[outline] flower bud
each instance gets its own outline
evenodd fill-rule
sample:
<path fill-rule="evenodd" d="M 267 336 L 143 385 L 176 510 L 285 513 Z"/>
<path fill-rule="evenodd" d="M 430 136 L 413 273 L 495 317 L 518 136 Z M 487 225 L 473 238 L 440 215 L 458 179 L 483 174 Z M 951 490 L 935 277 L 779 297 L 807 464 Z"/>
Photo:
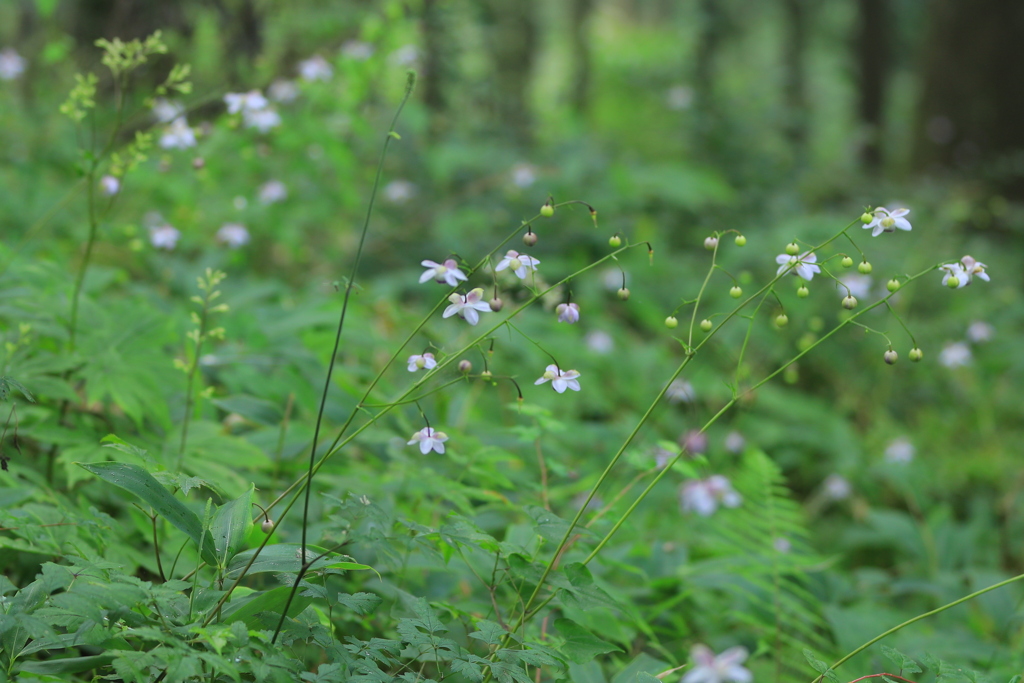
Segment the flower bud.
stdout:
<path fill-rule="evenodd" d="M 503 307 L 503 300 L 498 297 L 495 297 L 488 302 L 491 308 L 492 312 L 499 312 Z"/>
<path fill-rule="evenodd" d="M 853 258 L 846 256 L 841 260 L 841 264 L 844 268 L 848 268 L 852 267 L 853 263 Z"/>
<path fill-rule="evenodd" d="M 884 361 L 890 365 L 895 364 L 898 358 L 898 355 L 896 351 L 892 349 L 888 349 L 884 354 Z"/>
<path fill-rule="evenodd" d="M 704 245 L 705 249 L 712 251 L 716 249 L 718 245 L 718 237 L 710 236 L 704 239 Z"/>
<path fill-rule="evenodd" d="M 800 298 L 805 298 L 809 296 L 809 289 L 805 286 L 801 285 L 797 290 L 797 296 Z"/>
<path fill-rule="evenodd" d="M 617 295 L 620 300 L 625 301 L 629 299 L 630 293 L 628 288 L 623 287 L 618 290 Z"/>
<path fill-rule="evenodd" d="M 868 274 L 872 272 L 872 265 L 866 260 L 861 262 L 858 266 L 858 271 L 862 274 Z"/>
<path fill-rule="evenodd" d="M 741 247 L 745 246 L 747 242 L 747 238 L 742 234 L 735 237 L 735 242 L 736 246 Z"/>
<path fill-rule="evenodd" d="M 952 289 L 958 288 L 960 284 L 959 278 L 955 275 L 951 275 L 947 282 L 947 286 Z"/>
<path fill-rule="evenodd" d="M 674 316 L 668 316 L 664 321 L 666 326 L 670 329 L 675 329 L 678 325 L 678 319 Z"/>
<path fill-rule="evenodd" d="M 261 529 L 266 535 L 272 532 L 275 526 L 273 521 L 269 519 L 265 519 L 265 521 L 261 525 Z"/>
<path fill-rule="evenodd" d="M 472 369 L 472 364 L 469 360 L 463 359 L 458 364 L 458 370 L 464 374 L 468 374 Z"/>
<path fill-rule="evenodd" d="M 860 216 L 860 221 L 865 224 L 870 224 L 874 219 L 871 214 L 865 212 Z"/>
<path fill-rule="evenodd" d="M 775 322 L 778 327 L 785 327 L 788 323 L 788 317 L 785 313 L 781 313 L 775 318 Z"/>
<path fill-rule="evenodd" d="M 609 246 L 613 248 L 617 248 L 621 246 L 622 242 L 621 237 L 617 234 L 610 237 L 608 241 Z"/>
<path fill-rule="evenodd" d="M 554 206 L 549 203 L 545 203 L 540 209 L 540 214 L 545 217 L 551 217 L 554 212 Z"/>
<path fill-rule="evenodd" d="M 530 231 L 523 235 L 523 244 L 528 247 L 532 247 L 537 244 L 538 238 L 535 232 Z"/>
<path fill-rule="evenodd" d="M 914 347 L 909 352 L 908 356 L 912 362 L 919 362 L 923 357 L 923 352 L 919 347 Z"/>
<path fill-rule="evenodd" d="M 707 319 L 703 319 L 700 323 L 700 327 L 702 331 L 707 332 L 711 331 L 713 324 L 711 320 Z"/>
<path fill-rule="evenodd" d="M 729 293 L 732 298 L 740 298 L 743 292 L 741 287 L 736 285 L 731 288 Z"/>
<path fill-rule="evenodd" d="M 785 250 L 786 254 L 791 255 L 798 255 L 800 251 L 800 247 L 796 242 L 792 242 L 786 245 Z"/>
<path fill-rule="evenodd" d="M 895 279 L 890 279 L 887 283 L 886 287 L 889 292 L 896 292 L 901 286 L 899 280 Z"/>
<path fill-rule="evenodd" d="M 842 304 L 843 308 L 851 310 L 857 306 L 857 300 L 853 295 L 848 295 L 842 299 Z"/>
<path fill-rule="evenodd" d="M 490 370 L 484 370 L 480 375 L 481 378 L 486 381 L 490 381 L 493 376 Z"/>

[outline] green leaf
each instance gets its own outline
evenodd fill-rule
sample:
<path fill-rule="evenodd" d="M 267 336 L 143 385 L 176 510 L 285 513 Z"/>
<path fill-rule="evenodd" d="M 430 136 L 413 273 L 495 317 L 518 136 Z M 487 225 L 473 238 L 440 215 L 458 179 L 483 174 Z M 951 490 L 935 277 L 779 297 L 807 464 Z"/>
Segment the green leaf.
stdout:
<path fill-rule="evenodd" d="M 220 398 L 210 401 L 218 407 L 228 412 L 237 414 L 256 423 L 271 427 L 276 427 L 280 425 L 283 415 L 281 408 L 270 401 L 243 394 Z"/>
<path fill-rule="evenodd" d="M 257 551 L 259 555 L 245 574 L 250 574 L 270 572 L 298 572 L 303 564 L 300 560 L 301 546 L 297 544 L 274 544 L 265 546 L 262 550 L 253 549 L 235 555 L 227 568 L 226 579 L 236 579 Z M 313 570 L 331 568 L 346 570 L 373 570 L 369 566 L 347 561 L 338 561 L 333 558 L 346 557 L 332 552 L 313 563 L 308 569 Z M 307 559 L 311 560 L 324 552 L 324 548 L 307 544 Z"/>
<path fill-rule="evenodd" d="M 834 683 L 838 683 L 838 677 L 832 669 L 824 662 L 818 659 L 814 653 L 810 650 L 805 648 L 803 652 L 805 658 L 811 667 Z"/>
<path fill-rule="evenodd" d="M 110 462 L 88 464 L 78 463 L 83 468 L 110 483 L 132 493 L 149 505 L 161 516 L 192 539 L 197 546 L 201 546 L 200 552 L 204 561 L 213 565 L 217 565 L 217 554 L 212 537 L 208 533 L 204 536 L 202 524 L 198 516 L 186 507 L 144 469 L 130 464 Z"/>
<path fill-rule="evenodd" d="M 360 615 L 365 615 L 373 612 L 382 601 L 380 597 L 371 593 L 359 592 L 360 593 L 350 594 L 342 593 L 338 595 L 338 602 L 356 613 Z"/>
<path fill-rule="evenodd" d="M 559 650 L 569 659 L 579 665 L 593 660 L 597 655 L 615 651 L 622 651 L 619 647 L 606 642 L 596 637 L 588 631 L 571 620 L 562 618 L 555 621 L 555 628 L 565 639 L 565 643 Z"/>
<path fill-rule="evenodd" d="M 114 660 L 116 656 L 109 654 L 85 656 L 25 662 L 20 668 L 23 672 L 36 674 L 55 675 L 80 673 L 105 666 Z"/>
<path fill-rule="evenodd" d="M 880 647 L 883 655 L 895 664 L 900 671 L 900 675 L 905 675 L 915 673 L 921 673 L 922 669 L 914 660 L 892 647 L 882 644 Z"/>
<path fill-rule="evenodd" d="M 252 522 L 252 504 L 254 492 L 254 487 L 250 485 L 250 489 L 237 498 L 219 507 L 213 517 L 211 524 L 211 532 L 218 556 L 225 565 L 235 556 L 243 544 Z"/>
<path fill-rule="evenodd" d="M 270 624 L 265 623 L 258 618 L 261 613 L 270 612 L 279 617 L 291 591 L 291 586 L 280 586 L 269 591 L 251 594 L 240 599 L 229 603 L 225 607 L 222 622 L 227 624 L 237 621 L 243 621 L 249 629 L 256 629 L 267 628 Z M 296 594 L 289 607 L 287 613 L 288 617 L 293 617 L 301 612 L 313 601 L 309 598 Z"/>

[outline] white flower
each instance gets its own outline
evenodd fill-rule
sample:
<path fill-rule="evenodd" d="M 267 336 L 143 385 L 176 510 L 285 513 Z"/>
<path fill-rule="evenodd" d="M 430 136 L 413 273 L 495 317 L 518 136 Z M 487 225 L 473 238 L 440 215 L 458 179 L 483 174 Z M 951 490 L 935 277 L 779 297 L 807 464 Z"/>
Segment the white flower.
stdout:
<path fill-rule="evenodd" d="M 780 275 L 789 270 L 793 274 L 805 280 L 810 281 L 815 273 L 820 273 L 820 267 L 816 265 L 816 254 L 812 252 L 806 252 L 798 256 L 793 256 L 786 254 L 781 254 L 777 256 L 776 263 L 780 265 L 776 275 Z"/>
<path fill-rule="evenodd" d="M 281 126 L 281 118 L 277 111 L 271 108 L 266 108 L 254 111 L 246 110 L 243 113 L 243 121 L 246 128 L 255 128 L 261 133 L 266 133 L 275 128 Z"/>
<path fill-rule="evenodd" d="M 683 485 L 680 495 L 680 504 L 682 512 L 692 512 L 705 517 L 711 516 L 717 509 L 720 504 L 730 508 L 738 507 L 742 503 L 742 498 L 732 487 L 728 479 L 721 475 L 714 475 L 704 480 L 695 480 L 687 482 Z"/>
<path fill-rule="evenodd" d="M 733 647 L 716 656 L 711 649 L 704 645 L 698 644 L 691 647 L 691 657 L 695 667 L 683 676 L 681 683 L 726 683 L 730 681 L 737 683 L 749 683 L 753 680 L 750 671 L 741 665 L 749 655 L 744 647 Z"/>
<path fill-rule="evenodd" d="M 956 342 L 945 345 L 939 355 L 939 363 L 948 368 L 954 368 L 969 365 L 972 359 L 972 353 L 969 346 L 963 342 Z"/>
<path fill-rule="evenodd" d="M 419 282 L 423 283 L 432 278 L 439 283 L 445 283 L 451 287 L 457 286 L 459 281 L 466 281 L 467 277 L 459 268 L 457 262 L 453 259 L 446 259 L 442 265 L 431 260 L 423 260 L 420 264 L 428 269 L 420 276 Z"/>
<path fill-rule="evenodd" d="M 12 48 L 5 48 L 0 54 L 0 80 L 14 80 L 20 77 L 24 73 L 26 66 L 26 60 L 22 57 Z"/>
<path fill-rule="evenodd" d="M 968 284 L 973 281 L 974 275 L 985 281 L 991 280 L 985 271 L 986 265 L 977 261 L 969 255 L 966 255 L 961 258 L 961 263 L 964 270 L 967 275 Z"/>
<path fill-rule="evenodd" d="M 614 348 L 614 340 L 608 333 L 601 330 L 595 330 L 587 334 L 585 338 L 585 343 L 590 350 L 598 354 L 604 355 L 610 353 Z"/>
<path fill-rule="evenodd" d="M 398 66 L 403 66 L 408 67 L 416 65 L 419 59 L 420 54 L 418 46 L 408 44 L 397 49 L 389 55 L 388 59 L 389 63 Z"/>
<path fill-rule="evenodd" d="M 363 41 L 355 40 L 349 40 L 342 45 L 341 52 L 343 56 L 359 61 L 365 61 L 373 55 L 375 50 L 373 45 Z"/>
<path fill-rule="evenodd" d="M 432 427 L 427 427 L 415 433 L 406 445 L 413 445 L 419 442 L 419 447 L 422 454 L 427 455 L 432 449 L 440 454 L 445 454 L 445 449 L 444 442 L 448 440 L 448 436 L 444 432 L 436 431 Z"/>
<path fill-rule="evenodd" d="M 551 364 L 546 367 L 545 373 L 535 382 L 536 386 L 551 381 L 553 389 L 558 393 L 563 393 L 568 389 L 575 391 L 580 391 L 580 386 L 577 379 L 581 374 L 575 370 L 570 370 L 562 371 L 556 364 Z"/>
<path fill-rule="evenodd" d="M 181 236 L 178 230 L 166 224 L 149 227 L 150 239 L 151 244 L 156 248 L 164 249 L 169 251 L 174 249 L 178 240 Z"/>
<path fill-rule="evenodd" d="M 270 204 L 282 201 L 287 198 L 288 194 L 286 186 L 280 181 L 276 180 L 272 180 L 260 186 L 258 193 L 258 199 L 263 204 Z"/>
<path fill-rule="evenodd" d="M 830 474 L 826 479 L 824 483 L 824 490 L 827 497 L 833 500 L 841 500 L 849 497 L 852 492 L 852 486 L 846 478 L 838 474 Z"/>
<path fill-rule="evenodd" d="M 669 386 L 666 391 L 665 396 L 670 402 L 677 403 L 681 402 L 686 403 L 692 402 L 695 398 L 695 392 L 691 383 L 683 379 L 675 379 Z"/>
<path fill-rule="evenodd" d="M 561 303 L 556 308 L 556 312 L 558 315 L 558 322 L 565 322 L 571 324 L 578 322 L 579 318 L 579 306 L 575 303 Z"/>
<path fill-rule="evenodd" d="M 228 114 L 237 114 L 241 112 L 255 112 L 263 109 L 267 107 L 268 101 L 259 90 L 255 89 L 245 93 L 228 93 L 223 97 L 227 107 Z"/>
<path fill-rule="evenodd" d="M 907 437 L 902 436 L 893 440 L 886 448 L 884 454 L 885 460 L 892 463 L 904 464 L 909 462 L 914 458 L 915 452 L 915 447 Z"/>
<path fill-rule="evenodd" d="M 519 279 L 525 279 L 527 275 L 528 271 L 535 271 L 540 261 L 525 254 L 521 254 L 514 250 L 509 250 L 503 258 L 495 268 L 495 271 L 501 271 L 507 268 L 512 270 Z"/>
<path fill-rule="evenodd" d="M 517 186 L 524 189 L 534 184 L 536 180 L 536 168 L 532 165 L 528 163 L 519 163 L 512 167 L 511 174 L 513 183 Z"/>
<path fill-rule="evenodd" d="M 185 109 L 181 103 L 163 98 L 157 98 L 154 102 L 152 109 L 153 116 L 158 123 L 169 123 L 183 116 Z"/>
<path fill-rule="evenodd" d="M 968 340 L 975 343 L 981 343 L 989 341 L 992 337 L 994 333 L 994 328 L 990 325 L 982 321 L 974 321 L 969 326 L 966 333 Z"/>
<path fill-rule="evenodd" d="M 333 69 L 323 57 L 317 55 L 298 63 L 298 70 L 301 78 L 306 81 L 314 81 L 321 80 L 325 81 L 330 80 L 333 75 Z"/>
<path fill-rule="evenodd" d="M 414 198 L 417 193 L 417 189 L 415 184 L 407 180 L 401 179 L 389 182 L 384 188 L 383 192 L 386 199 L 390 202 L 398 204 L 403 204 Z"/>
<path fill-rule="evenodd" d="M 433 354 L 429 352 L 419 355 L 413 355 L 409 357 L 407 361 L 408 365 L 408 372 L 414 372 L 421 369 L 431 370 L 436 367 L 437 363 Z"/>
<path fill-rule="evenodd" d="M 942 281 L 942 285 L 946 286 L 951 277 L 955 277 L 958 283 L 956 288 L 964 288 L 969 282 L 969 275 L 960 263 L 953 263 L 951 264 L 944 264 L 939 268 L 945 271 Z"/>
<path fill-rule="evenodd" d="M 246 244 L 250 241 L 250 236 L 245 226 L 237 223 L 226 223 L 217 231 L 217 240 L 227 245 L 232 248 L 237 248 Z"/>
<path fill-rule="evenodd" d="M 741 453 L 745 447 L 745 439 L 740 432 L 734 430 L 727 434 L 724 445 L 726 450 L 731 453 L 736 454 Z"/>
<path fill-rule="evenodd" d="M 120 189 L 120 181 L 117 177 L 110 175 L 104 175 L 100 181 L 100 187 L 102 192 L 107 196 L 112 196 L 118 193 Z"/>
<path fill-rule="evenodd" d="M 160 139 L 159 144 L 162 149 L 186 149 L 196 145 L 196 140 L 194 132 L 184 117 L 178 117 L 166 128 Z"/>
<path fill-rule="evenodd" d="M 295 101 L 299 95 L 299 91 L 298 87 L 293 81 L 282 79 L 278 79 L 271 83 L 268 89 L 269 98 L 274 101 L 285 104 Z"/>
<path fill-rule="evenodd" d="M 840 283 L 846 286 L 838 288 L 844 298 L 848 294 L 860 299 L 865 299 L 869 297 L 872 283 L 872 279 L 869 275 L 855 274 L 847 274 L 839 279 Z"/>
<path fill-rule="evenodd" d="M 908 220 L 904 217 L 909 213 L 909 209 L 902 208 L 890 211 L 884 207 L 878 207 L 872 213 L 873 220 L 863 226 L 866 229 L 872 229 L 872 236 L 877 236 L 884 232 L 895 232 L 896 228 L 907 231 L 911 231 L 912 227 Z"/>
<path fill-rule="evenodd" d="M 454 293 L 450 295 L 449 300 L 452 303 L 446 309 L 443 314 L 443 318 L 447 318 L 457 314 L 464 318 L 470 325 L 476 325 L 479 320 L 479 316 L 478 311 L 485 312 L 491 312 L 491 308 L 489 303 L 481 300 L 483 295 L 483 290 L 480 288 L 475 288 L 464 296 Z"/>

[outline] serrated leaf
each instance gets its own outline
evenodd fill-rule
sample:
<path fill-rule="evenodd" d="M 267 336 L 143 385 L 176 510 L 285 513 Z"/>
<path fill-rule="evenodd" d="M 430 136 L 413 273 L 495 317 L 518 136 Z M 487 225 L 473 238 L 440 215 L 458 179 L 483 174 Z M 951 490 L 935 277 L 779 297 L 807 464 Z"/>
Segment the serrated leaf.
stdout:
<path fill-rule="evenodd" d="M 803 652 L 805 658 L 812 668 L 827 678 L 834 683 L 838 683 L 839 681 L 838 677 L 828 664 L 818 659 L 814 653 L 810 650 L 805 648 Z"/>
<path fill-rule="evenodd" d="M 227 569 L 226 578 L 236 579 L 254 555 L 258 556 L 246 573 L 250 574 L 272 572 L 298 572 L 303 565 L 300 559 L 301 549 L 300 544 L 274 544 L 265 546 L 262 550 L 254 549 L 242 552 L 234 556 Z M 330 553 L 312 563 L 308 570 L 316 570 L 330 567 L 347 570 L 372 570 L 373 567 L 335 558 L 347 557 L 336 553 Z M 324 548 L 307 544 L 307 560 L 311 560 L 325 552 Z"/>
<path fill-rule="evenodd" d="M 199 517 L 175 498 L 155 479 L 145 470 L 138 466 L 125 463 L 106 462 L 89 464 L 77 463 L 83 468 L 104 480 L 134 494 L 155 510 L 158 514 L 192 539 L 199 549 L 203 560 L 212 565 L 217 565 L 217 555 L 213 540 L 209 533 L 205 533 Z"/>
<path fill-rule="evenodd" d="M 220 622 L 227 624 L 237 621 L 243 621 L 249 629 L 256 629 L 267 628 L 268 624 L 263 623 L 259 618 L 260 613 L 268 612 L 279 616 L 283 610 L 291 590 L 291 586 L 280 586 L 269 591 L 252 594 L 228 603 L 224 609 L 224 615 Z M 307 597 L 296 595 L 289 606 L 287 615 L 292 618 L 301 612 L 313 601 Z"/>
<path fill-rule="evenodd" d="M 478 630 L 470 633 L 469 637 L 479 640 L 489 645 L 498 645 L 508 632 L 502 626 L 495 622 L 483 619 L 480 619 L 475 622 Z"/>
<path fill-rule="evenodd" d="M 375 611 L 382 601 L 380 597 L 374 594 L 363 592 L 352 594 L 341 593 L 337 596 L 339 604 L 349 608 L 357 614 L 361 615 L 366 615 Z"/>
<path fill-rule="evenodd" d="M 243 544 L 252 522 L 252 505 L 254 493 L 254 487 L 250 485 L 250 489 L 237 498 L 219 507 L 213 517 L 210 530 L 221 566 L 225 565 L 236 555 Z"/>
<path fill-rule="evenodd" d="M 895 664 L 900 671 L 900 675 L 903 675 L 923 672 L 917 662 L 894 648 L 882 644 L 880 647 L 883 655 Z"/>
<path fill-rule="evenodd" d="M 567 658 L 579 665 L 593 660 L 597 655 L 622 650 L 618 646 L 611 644 L 598 638 L 581 626 L 569 619 L 562 618 L 555 621 L 555 627 L 565 640 L 564 645 L 559 649 Z"/>

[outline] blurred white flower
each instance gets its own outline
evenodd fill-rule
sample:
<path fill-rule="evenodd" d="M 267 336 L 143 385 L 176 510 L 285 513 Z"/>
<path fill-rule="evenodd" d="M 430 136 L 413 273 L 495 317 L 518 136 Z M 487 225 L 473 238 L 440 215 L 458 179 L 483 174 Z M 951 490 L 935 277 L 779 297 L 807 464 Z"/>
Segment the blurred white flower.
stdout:
<path fill-rule="evenodd" d="M 268 101 L 258 89 L 255 89 L 245 93 L 225 93 L 224 100 L 227 107 L 228 114 L 237 114 L 243 112 L 253 112 L 261 110 L 268 106 Z"/>
<path fill-rule="evenodd" d="M 915 455 L 916 451 L 915 447 L 907 437 L 901 436 L 890 442 L 886 448 L 884 454 L 885 460 L 891 463 L 903 464 L 911 462 Z"/>
<path fill-rule="evenodd" d="M 669 88 L 666 92 L 666 103 L 669 109 L 675 111 L 681 111 L 690 108 L 694 99 L 694 92 L 691 87 L 683 85 L 676 85 Z"/>
<path fill-rule="evenodd" d="M 116 177 L 112 175 L 104 175 L 100 181 L 100 188 L 104 195 L 108 196 L 112 196 L 118 193 L 120 189 L 120 180 Z"/>
<path fill-rule="evenodd" d="M 421 265 L 428 269 L 420 276 L 419 282 L 423 283 L 432 278 L 438 283 L 446 284 L 451 287 L 457 286 L 459 281 L 466 281 L 467 277 L 458 266 L 457 262 L 453 259 L 446 259 L 443 264 L 428 260 L 421 261 Z"/>
<path fill-rule="evenodd" d="M 849 497 L 852 492 L 852 486 L 846 478 L 838 474 L 830 474 L 825 480 L 823 486 L 825 495 L 832 500 L 842 500 Z"/>
<path fill-rule="evenodd" d="M 480 288 L 475 288 L 464 296 L 457 293 L 452 293 L 449 297 L 450 304 L 445 310 L 442 317 L 447 318 L 457 314 L 464 318 L 471 325 L 476 325 L 479 320 L 479 312 L 491 312 L 491 308 L 489 303 L 482 300 L 483 290 Z"/>
<path fill-rule="evenodd" d="M 333 69 L 327 61 L 322 57 L 317 55 L 298 63 L 298 71 L 302 79 L 309 82 L 321 80 L 326 81 L 331 79 L 333 75 Z"/>
<path fill-rule="evenodd" d="M 188 124 L 184 117 L 180 117 L 175 119 L 165 130 L 160 139 L 159 144 L 162 149 L 186 149 L 196 145 L 196 140 L 194 131 Z"/>
<path fill-rule="evenodd" d="M 687 481 L 682 487 L 680 494 L 680 504 L 682 512 L 693 512 L 701 516 L 708 517 L 715 513 L 719 505 L 730 508 L 738 507 L 742 503 L 742 498 L 732 487 L 728 479 L 721 475 L 713 475 L 707 479 Z"/>
<path fill-rule="evenodd" d="M 814 274 L 820 272 L 820 267 L 816 265 L 816 254 L 812 252 L 805 252 L 799 256 L 784 254 L 777 255 L 776 263 L 781 265 L 777 271 L 777 275 L 781 275 L 788 270 L 793 274 L 805 280 L 809 281 L 813 278 Z"/>
<path fill-rule="evenodd" d="M 585 338 L 585 342 L 588 348 L 594 352 L 603 355 L 610 353 L 614 350 L 614 339 L 606 332 L 599 330 L 595 330 L 588 333 Z"/>
<path fill-rule="evenodd" d="M 968 340 L 975 343 L 981 343 L 989 341 L 994 334 L 994 328 L 986 322 L 980 321 L 974 321 L 969 326 L 966 332 Z"/>
<path fill-rule="evenodd" d="M 273 129 L 281 125 L 281 118 L 277 111 L 271 108 L 266 108 L 254 111 L 246 110 L 243 113 L 243 121 L 246 128 L 255 128 L 261 133 L 266 133 Z"/>
<path fill-rule="evenodd" d="M 741 433 L 735 430 L 733 430 L 727 434 L 724 445 L 726 450 L 731 453 L 736 454 L 741 453 L 745 447 L 745 439 Z"/>
<path fill-rule="evenodd" d="M 773 539 L 773 548 L 778 552 L 784 554 L 789 553 L 792 549 L 792 543 L 787 538 L 781 537 Z"/>
<path fill-rule="evenodd" d="M 288 194 L 286 186 L 280 181 L 276 180 L 272 180 L 261 185 L 258 191 L 258 200 L 263 204 L 271 204 L 282 201 L 287 198 Z"/>
<path fill-rule="evenodd" d="M 162 224 L 163 225 L 151 226 L 149 228 L 150 241 L 153 247 L 170 251 L 174 249 L 181 235 L 179 231 L 170 225 Z"/>
<path fill-rule="evenodd" d="M 964 342 L 947 343 L 939 354 L 939 363 L 948 368 L 954 368 L 968 365 L 972 360 L 972 353 L 970 347 Z"/>
<path fill-rule="evenodd" d="M 358 61 L 366 61 L 374 54 L 375 48 L 370 44 L 366 42 L 357 40 L 348 40 L 342 46 L 341 51 L 342 55 L 351 59 Z"/>
<path fill-rule="evenodd" d="M 415 372 L 418 370 L 423 369 L 430 370 L 437 366 L 437 363 L 433 353 L 427 352 L 421 355 L 411 355 L 407 360 L 407 368 L 409 372 Z"/>
<path fill-rule="evenodd" d="M 580 385 L 577 379 L 581 374 L 575 370 L 570 370 L 562 371 L 556 364 L 551 364 L 546 367 L 544 374 L 539 379 L 535 381 L 535 385 L 539 385 L 551 381 L 552 386 L 557 393 L 563 393 L 568 389 L 575 391 L 580 391 Z"/>
<path fill-rule="evenodd" d="M 397 49 L 389 55 L 388 60 L 392 65 L 410 67 L 416 65 L 420 57 L 420 53 L 419 49 L 416 45 L 408 44 Z"/>
<path fill-rule="evenodd" d="M 859 299 L 865 299 L 870 297 L 870 292 L 872 284 L 872 279 L 870 275 L 854 274 L 851 273 L 839 278 L 839 282 L 846 287 L 838 287 L 839 292 L 843 297 L 847 296 L 847 289 L 849 290 L 849 294 Z"/>
<path fill-rule="evenodd" d="M 558 316 L 558 322 L 563 322 L 571 324 L 578 322 L 579 318 L 579 306 L 575 303 L 561 303 L 556 308 L 556 312 Z"/>
<path fill-rule="evenodd" d="M 157 98 L 154 102 L 152 109 L 152 113 L 155 120 L 160 123 L 169 123 L 181 117 L 185 112 L 185 108 L 181 103 L 163 98 Z"/>
<path fill-rule="evenodd" d="M 400 179 L 389 182 L 383 189 L 383 192 L 386 199 L 392 203 L 403 204 L 414 198 L 417 193 L 416 185 L 408 180 Z"/>
<path fill-rule="evenodd" d="M 526 163 L 518 163 L 512 167 L 511 172 L 512 182 L 517 186 L 524 189 L 529 187 L 535 183 L 536 179 L 536 169 L 532 164 Z"/>
<path fill-rule="evenodd" d="M 444 432 L 436 431 L 432 427 L 427 427 L 415 433 L 407 444 L 409 445 L 419 444 L 419 448 L 422 454 L 426 455 L 432 450 L 440 454 L 445 454 L 445 449 L 444 442 L 448 440 L 448 436 Z"/>
<path fill-rule="evenodd" d="M 682 435 L 679 440 L 680 445 L 689 455 L 700 455 L 706 453 L 708 445 L 709 439 L 706 433 L 698 429 L 692 429 Z"/>
<path fill-rule="evenodd" d="M 236 223 L 226 223 L 217 231 L 217 240 L 232 248 L 237 248 L 247 244 L 250 240 L 250 236 L 248 231 L 243 225 Z"/>
<path fill-rule="evenodd" d="M 681 402 L 686 403 L 692 402 L 696 397 L 694 389 L 691 383 L 683 379 L 677 379 L 672 381 L 667 390 L 665 396 L 670 402 L 677 403 Z"/>
<path fill-rule="evenodd" d="M 976 276 L 985 281 L 989 281 L 991 279 L 985 271 L 986 265 L 977 261 L 969 255 L 965 255 L 961 259 L 962 266 L 968 277 L 968 284 L 973 281 L 973 277 Z"/>
<path fill-rule="evenodd" d="M 539 260 L 525 254 L 522 254 L 514 250 L 508 250 L 506 254 L 495 268 L 495 272 L 510 269 L 519 279 L 526 279 L 528 272 L 535 271 L 540 262 Z"/>
<path fill-rule="evenodd" d="M 300 93 L 299 89 L 293 80 L 279 79 L 272 82 L 268 89 L 268 95 L 270 99 L 276 102 L 284 104 L 290 103 L 296 100 Z"/>
<path fill-rule="evenodd" d="M 872 229 L 872 236 L 877 236 L 884 232 L 894 232 L 897 228 L 901 230 L 910 231 L 912 227 L 908 220 L 904 217 L 909 213 L 909 209 L 902 208 L 890 211 L 884 207 L 878 207 L 872 213 L 873 220 L 863 226 L 866 229 Z"/>
<path fill-rule="evenodd" d="M 17 79 L 24 73 L 27 64 L 26 60 L 22 57 L 12 48 L 7 48 L 0 52 L 0 80 L 13 80 Z"/>

